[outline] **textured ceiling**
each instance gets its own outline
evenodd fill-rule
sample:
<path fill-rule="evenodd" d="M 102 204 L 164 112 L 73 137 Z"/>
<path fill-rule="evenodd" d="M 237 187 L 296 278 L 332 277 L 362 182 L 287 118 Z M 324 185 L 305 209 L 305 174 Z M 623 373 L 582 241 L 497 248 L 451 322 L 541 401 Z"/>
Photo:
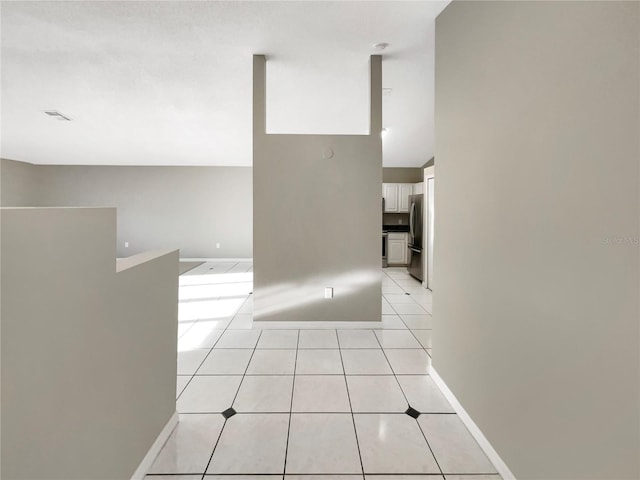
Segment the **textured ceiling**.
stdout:
<path fill-rule="evenodd" d="M 270 133 L 366 133 L 368 129 L 368 60 L 376 43 L 385 42 L 391 44 L 383 54 L 383 87 L 393 90 L 383 97 L 383 125 L 389 130 L 383 141 L 384 166 L 421 166 L 434 154 L 433 103 L 434 18 L 449 2 L 305 2 L 219 2 L 153 1 L 1 2 L 1 33 L 2 157 L 42 164 L 195 165 L 252 165 L 251 114 L 252 54 L 267 55 L 267 128 Z M 58 120 L 42 113 L 54 109 L 71 118 L 71 122 Z"/>

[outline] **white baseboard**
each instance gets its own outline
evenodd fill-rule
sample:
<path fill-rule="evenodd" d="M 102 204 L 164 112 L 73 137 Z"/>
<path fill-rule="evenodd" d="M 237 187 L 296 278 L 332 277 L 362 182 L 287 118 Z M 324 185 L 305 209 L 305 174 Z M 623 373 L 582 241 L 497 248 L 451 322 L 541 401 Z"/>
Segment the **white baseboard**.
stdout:
<path fill-rule="evenodd" d="M 178 260 L 185 262 L 252 262 L 254 258 L 247 258 L 181 258 Z"/>
<path fill-rule="evenodd" d="M 432 366 L 430 369 L 430 375 L 432 379 L 440 389 L 444 395 L 456 412 L 461 420 L 487 456 L 496 468 L 503 480 L 516 480 L 516 478 L 509 468 L 496 451 L 482 432 L 462 406 L 453 393 Z"/>
<path fill-rule="evenodd" d="M 143 480 L 154 461 L 162 448 L 177 425 L 179 420 L 177 411 L 173 414 L 150 448 L 131 478 L 131 480 Z"/>

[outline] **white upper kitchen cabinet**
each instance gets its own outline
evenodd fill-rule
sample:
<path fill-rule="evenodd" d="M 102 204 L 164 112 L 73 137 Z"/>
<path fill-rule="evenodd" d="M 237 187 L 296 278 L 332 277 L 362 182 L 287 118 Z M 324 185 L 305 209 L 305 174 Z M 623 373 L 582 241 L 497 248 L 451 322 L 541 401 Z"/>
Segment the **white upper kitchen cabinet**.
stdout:
<path fill-rule="evenodd" d="M 383 183 L 383 196 L 385 203 L 385 212 L 398 212 L 398 188 L 399 184 L 391 183 Z"/>
<path fill-rule="evenodd" d="M 424 182 L 419 182 L 421 183 L 417 183 L 413 184 L 413 193 L 414 195 L 419 194 L 424 194 Z"/>
<path fill-rule="evenodd" d="M 409 209 L 409 197 L 413 192 L 413 184 L 407 183 L 408 184 L 400 183 L 383 183 L 383 197 L 385 201 L 385 213 L 408 213 Z"/>
<path fill-rule="evenodd" d="M 409 197 L 413 192 L 413 184 L 399 184 L 399 203 L 398 212 L 409 212 Z"/>

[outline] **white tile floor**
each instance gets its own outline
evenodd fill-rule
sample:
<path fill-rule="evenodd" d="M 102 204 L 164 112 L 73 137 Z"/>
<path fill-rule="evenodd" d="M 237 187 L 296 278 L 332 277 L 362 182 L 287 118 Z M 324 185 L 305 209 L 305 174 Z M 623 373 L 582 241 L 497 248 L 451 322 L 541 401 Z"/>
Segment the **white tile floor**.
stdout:
<path fill-rule="evenodd" d="M 428 374 L 431 348 L 431 294 L 401 268 L 383 268 L 382 322 L 325 322 L 312 324 L 284 322 L 252 325 L 252 267 L 250 263 L 219 262 L 203 264 L 180 277 L 177 404 L 181 420 L 154 463 L 146 480 L 278 480 L 417 480 L 421 479 L 494 480 L 501 478 Z M 417 419 L 405 413 L 409 406 L 421 413 Z"/>

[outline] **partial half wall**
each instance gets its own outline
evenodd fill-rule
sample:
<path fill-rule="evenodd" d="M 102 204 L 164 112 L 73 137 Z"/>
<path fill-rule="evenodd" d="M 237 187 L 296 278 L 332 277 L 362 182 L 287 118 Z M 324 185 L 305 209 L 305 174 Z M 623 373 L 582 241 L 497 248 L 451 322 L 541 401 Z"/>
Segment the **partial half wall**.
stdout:
<path fill-rule="evenodd" d="M 130 479 L 175 412 L 177 319 L 178 299 L 178 251 L 149 252 L 117 262 L 115 256 L 116 210 L 111 208 L 4 208 L 0 210 L 1 298 L 1 407 L 2 467 L 0 477 L 6 480 L 51 480 Z"/>

